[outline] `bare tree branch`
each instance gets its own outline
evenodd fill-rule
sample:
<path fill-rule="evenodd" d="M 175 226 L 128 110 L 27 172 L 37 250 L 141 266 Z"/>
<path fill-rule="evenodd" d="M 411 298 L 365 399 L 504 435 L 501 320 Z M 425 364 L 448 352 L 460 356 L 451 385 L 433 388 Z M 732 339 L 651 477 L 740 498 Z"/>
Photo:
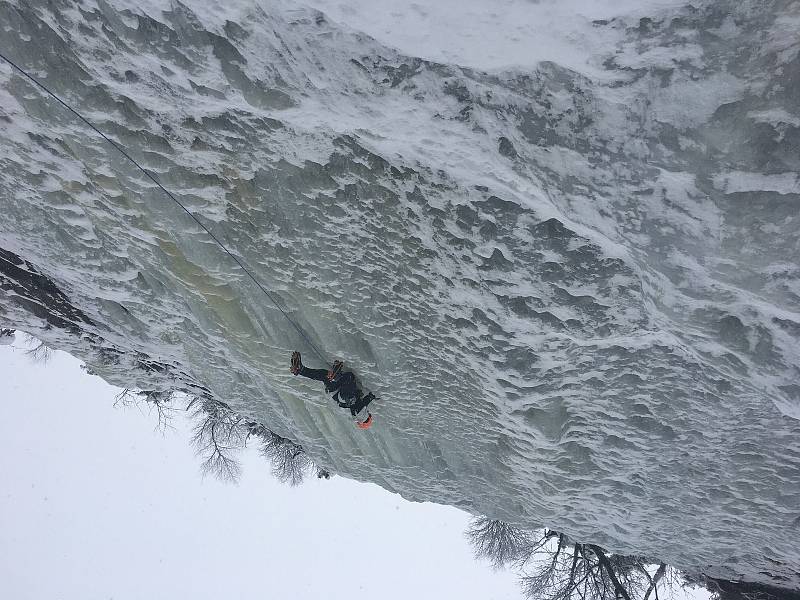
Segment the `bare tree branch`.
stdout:
<path fill-rule="evenodd" d="M 495 568 L 499 568 L 507 564 L 517 561 L 521 556 L 529 553 L 532 543 L 531 535 L 527 532 L 499 520 L 479 517 L 472 520 L 466 535 L 477 557 L 489 559 Z"/>
<path fill-rule="evenodd" d="M 625 600 L 631 600 L 627 591 L 619 581 L 610 563 L 603 550 L 597 546 L 593 545 L 588 545 L 588 546 L 596 556 L 603 567 L 614 586 L 615 594 Z"/>
<path fill-rule="evenodd" d="M 240 475 L 240 465 L 233 455 L 244 445 L 248 432 L 243 419 L 223 403 L 215 401 L 205 401 L 193 414 L 198 420 L 192 438 L 192 442 L 199 456 L 204 458 L 200 468 L 203 474 L 212 474 L 224 481 L 237 482 Z"/>
<path fill-rule="evenodd" d="M 642 600 L 648 600 L 651 592 L 655 590 L 655 596 L 656 600 L 658 600 L 658 592 L 657 587 L 660 580 L 664 575 L 667 567 L 665 563 L 661 563 L 658 568 L 654 576 L 650 577 L 649 573 L 643 567 L 642 569 L 649 579 L 650 581 L 650 585 L 645 594 Z"/>
<path fill-rule="evenodd" d="M 53 350 L 43 342 L 39 342 L 33 348 L 29 349 L 25 352 L 31 359 L 34 363 L 43 364 L 47 364 L 52 357 Z M 35 341 L 35 337 L 30 339 Z"/>
<path fill-rule="evenodd" d="M 264 438 L 264 444 L 261 451 L 262 455 L 272 463 L 272 473 L 279 481 L 295 486 L 303 482 L 305 474 L 313 468 L 313 462 L 301 446 L 270 431 L 268 436 Z"/>

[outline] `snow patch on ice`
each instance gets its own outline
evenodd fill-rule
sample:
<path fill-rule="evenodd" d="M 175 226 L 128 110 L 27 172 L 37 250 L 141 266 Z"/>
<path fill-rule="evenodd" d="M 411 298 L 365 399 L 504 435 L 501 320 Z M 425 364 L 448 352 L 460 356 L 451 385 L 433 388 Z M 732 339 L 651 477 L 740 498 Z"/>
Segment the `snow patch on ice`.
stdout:
<path fill-rule="evenodd" d="M 729 171 L 715 174 L 713 180 L 715 187 L 727 194 L 746 192 L 775 192 L 779 194 L 800 194 L 800 175 L 794 172 L 767 174 L 739 171 Z"/>

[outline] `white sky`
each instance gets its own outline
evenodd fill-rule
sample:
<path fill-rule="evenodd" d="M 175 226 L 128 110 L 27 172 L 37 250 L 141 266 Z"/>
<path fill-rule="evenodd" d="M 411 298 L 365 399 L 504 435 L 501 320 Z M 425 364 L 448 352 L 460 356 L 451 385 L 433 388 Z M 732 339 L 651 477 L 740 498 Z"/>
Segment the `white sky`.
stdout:
<path fill-rule="evenodd" d="M 199 462 L 189 445 L 187 423 L 177 420 L 176 431 L 164 435 L 154 430 L 155 419 L 134 409 L 114 409 L 116 389 L 82 371 L 74 357 L 58 352 L 47 365 L 34 365 L 20 348 L 0 347 L 2 398 L 0 473 L 0 598 L 18 600 L 118 600 L 278 598 L 329 599 L 520 599 L 515 576 L 507 571 L 495 572 L 486 564 L 475 560 L 463 535 L 469 516 L 455 508 L 409 502 L 376 486 L 333 477 L 329 482 L 313 479 L 294 489 L 271 478 L 268 464 L 253 450 L 242 455 L 243 475 L 239 485 L 224 484 L 199 474 Z"/>

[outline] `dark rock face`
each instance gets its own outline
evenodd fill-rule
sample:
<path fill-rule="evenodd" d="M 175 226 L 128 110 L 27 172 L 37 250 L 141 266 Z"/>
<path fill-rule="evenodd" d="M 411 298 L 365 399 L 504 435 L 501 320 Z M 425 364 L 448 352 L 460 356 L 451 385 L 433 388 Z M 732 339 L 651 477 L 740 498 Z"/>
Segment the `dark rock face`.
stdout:
<path fill-rule="evenodd" d="M 80 332 L 83 325 L 94 325 L 90 319 L 78 308 L 73 305 L 68 298 L 56 285 L 52 280 L 41 274 L 35 266 L 11 252 L 0 248 L 0 286 L 7 298 L 33 317 L 40 319 L 49 326 L 58 328 L 74 335 Z"/>

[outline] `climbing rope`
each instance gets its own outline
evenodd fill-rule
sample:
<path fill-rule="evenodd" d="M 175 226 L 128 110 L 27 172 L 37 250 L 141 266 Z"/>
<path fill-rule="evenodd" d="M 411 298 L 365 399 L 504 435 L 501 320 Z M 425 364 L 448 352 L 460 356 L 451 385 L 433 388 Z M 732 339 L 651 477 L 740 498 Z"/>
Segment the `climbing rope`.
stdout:
<path fill-rule="evenodd" d="M 44 91 L 104 139 L 133 164 L 150 180 L 156 185 L 176 204 L 190 217 L 227 253 L 255 284 L 272 302 L 284 316 L 288 320 L 324 363 L 329 364 L 322 353 L 293 319 L 286 313 L 273 296 L 255 277 L 239 258 L 233 254 L 213 232 L 207 227 L 149 172 L 127 153 L 125 149 L 107 136 L 103 132 L 64 101 L 47 87 L 3 54 L 0 52 L 0 57 L 13 68 Z"/>

